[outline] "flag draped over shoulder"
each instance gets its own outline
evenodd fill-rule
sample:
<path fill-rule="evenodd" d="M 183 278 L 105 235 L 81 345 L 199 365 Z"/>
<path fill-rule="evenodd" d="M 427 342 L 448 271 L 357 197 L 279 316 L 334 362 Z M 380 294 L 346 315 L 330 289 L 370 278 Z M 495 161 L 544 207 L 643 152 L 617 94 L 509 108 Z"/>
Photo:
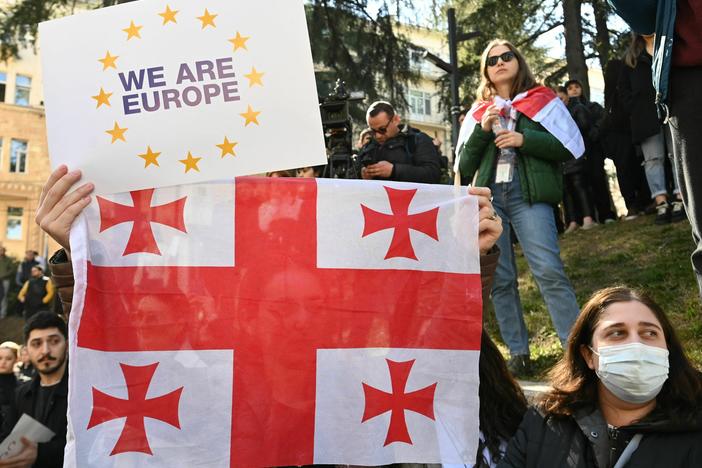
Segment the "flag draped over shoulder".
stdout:
<path fill-rule="evenodd" d="M 527 91 L 519 94 L 511 101 L 496 97 L 493 101 L 500 110 L 510 104 L 514 110 L 525 115 L 534 121 L 539 123 L 563 144 L 575 158 L 581 157 L 585 151 L 585 146 L 581 133 L 566 107 L 552 90 L 543 86 L 537 86 Z M 468 140 L 476 125 L 480 123 L 485 112 L 492 102 L 481 101 L 474 104 L 468 112 L 460 130 L 455 158 L 454 171 L 458 172 L 460 157 L 460 152 L 463 146 Z"/>
<path fill-rule="evenodd" d="M 478 445 L 478 365 L 482 307 L 477 239 L 477 200 L 449 186 L 334 180 L 241 178 L 234 181 L 159 188 L 98 197 L 83 213 L 70 232 L 76 285 L 70 322 L 69 427 L 66 466 L 244 467 L 319 464 L 379 465 L 400 462 L 472 464 Z"/>

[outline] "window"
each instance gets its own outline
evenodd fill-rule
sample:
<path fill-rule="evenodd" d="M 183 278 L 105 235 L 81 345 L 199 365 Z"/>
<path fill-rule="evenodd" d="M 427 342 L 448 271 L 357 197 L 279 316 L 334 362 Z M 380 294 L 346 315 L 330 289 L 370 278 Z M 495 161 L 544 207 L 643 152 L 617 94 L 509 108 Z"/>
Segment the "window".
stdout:
<path fill-rule="evenodd" d="M 27 141 L 17 140 L 13 139 L 11 142 L 10 153 L 10 172 L 18 173 L 22 173 L 26 172 L 27 148 Z"/>
<path fill-rule="evenodd" d="M 6 82 L 6 78 L 7 76 L 5 72 L 0 72 L 0 102 L 4 102 L 5 100 Z"/>
<path fill-rule="evenodd" d="M 409 94 L 409 104 L 411 113 L 417 115 L 429 116 L 432 114 L 431 109 L 431 94 L 426 92 L 411 90 Z"/>
<path fill-rule="evenodd" d="M 23 208 L 17 207 L 8 207 L 6 238 L 8 240 L 22 240 L 22 228 L 23 212 Z"/>
<path fill-rule="evenodd" d="M 16 77 L 15 104 L 25 106 L 29 106 L 29 99 L 31 87 L 31 78 L 23 75 L 18 74 Z"/>

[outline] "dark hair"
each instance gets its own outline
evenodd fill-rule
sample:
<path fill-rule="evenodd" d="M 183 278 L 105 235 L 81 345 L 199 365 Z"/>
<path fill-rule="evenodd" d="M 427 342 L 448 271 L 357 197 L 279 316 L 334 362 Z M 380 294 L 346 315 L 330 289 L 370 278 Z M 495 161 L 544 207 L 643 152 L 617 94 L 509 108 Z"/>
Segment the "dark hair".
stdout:
<path fill-rule="evenodd" d="M 31 331 L 36 330 L 42 330 L 55 327 L 60 331 L 63 336 L 67 339 L 68 335 L 66 323 L 61 317 L 54 313 L 49 311 L 40 311 L 29 318 L 24 327 L 24 341 L 27 342 Z"/>
<path fill-rule="evenodd" d="M 552 389 L 544 395 L 539 404 L 547 414 L 562 416 L 571 416 L 579 409 L 597 404 L 598 399 L 597 388 L 598 378 L 595 372 L 589 368 L 581 353 L 582 347 L 591 345 L 593 334 L 605 310 L 614 303 L 637 301 L 650 309 L 660 323 L 664 334 L 669 354 L 669 376 L 656 400 L 656 408 L 670 420 L 676 422 L 686 421 L 698 414 L 702 405 L 702 374 L 693 367 L 685 355 L 683 348 L 669 320 L 660 306 L 644 293 L 624 286 L 617 286 L 596 291 L 584 306 L 571 330 L 564 356 L 549 372 L 550 382 Z"/>
<path fill-rule="evenodd" d="M 646 50 L 646 42 L 643 35 L 633 32 L 631 34 L 631 41 L 625 53 L 624 58 L 624 62 L 628 67 L 632 68 L 636 68 L 637 63 L 638 59 L 642 52 Z"/>
<path fill-rule="evenodd" d="M 393 106 L 389 102 L 385 101 L 377 101 L 372 103 L 368 109 L 366 115 L 367 118 L 375 117 L 381 113 L 385 112 L 388 116 L 392 118 L 395 114 L 395 110 Z"/>
<path fill-rule="evenodd" d="M 512 99 L 517 95 L 534 87 L 538 84 L 528 66 L 524 57 L 518 49 L 508 41 L 501 39 L 494 39 L 488 45 L 483 52 L 481 57 L 480 66 L 481 82 L 478 88 L 477 97 L 478 101 L 491 101 L 496 94 L 496 90 L 489 78 L 487 68 L 487 62 L 490 50 L 497 46 L 504 46 L 514 53 L 518 63 L 518 71 L 511 88 L 510 93 L 510 99 Z"/>
<path fill-rule="evenodd" d="M 556 92 L 558 93 L 562 93 L 567 94 L 567 90 L 566 86 L 557 86 L 556 88 Z"/>
<path fill-rule="evenodd" d="M 479 361 L 479 377 L 480 381 L 479 392 L 480 405 L 479 412 L 480 429 L 486 442 L 480 444 L 476 460 L 476 467 L 489 466 L 481 453 L 484 446 L 488 449 L 494 461 L 501 458 L 500 446 L 502 442 L 508 441 L 515 433 L 527 409 L 527 401 L 519 385 L 511 375 L 499 350 L 484 330 L 481 337 L 481 349 Z"/>
<path fill-rule="evenodd" d="M 568 87 L 572 84 L 576 84 L 581 87 L 581 90 L 583 87 L 582 82 L 578 79 L 568 79 L 570 80 L 566 81 L 563 87 L 567 90 Z"/>
<path fill-rule="evenodd" d="M 40 265 L 34 265 L 30 268 L 35 268 L 39 270 L 40 270 L 43 274 L 44 270 Z"/>

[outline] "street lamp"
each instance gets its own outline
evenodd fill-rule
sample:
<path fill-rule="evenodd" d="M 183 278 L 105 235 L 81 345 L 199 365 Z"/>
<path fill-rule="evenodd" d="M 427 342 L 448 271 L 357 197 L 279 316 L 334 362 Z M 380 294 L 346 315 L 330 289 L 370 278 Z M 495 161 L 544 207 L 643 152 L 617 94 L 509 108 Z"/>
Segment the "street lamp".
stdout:
<path fill-rule="evenodd" d="M 481 35 L 480 31 L 475 31 L 464 33 L 459 33 L 457 29 L 455 9 L 450 7 L 447 11 L 448 25 L 448 32 L 450 63 L 446 62 L 439 57 L 426 50 L 423 53 L 422 57 L 450 75 L 451 97 L 451 106 L 450 110 L 452 129 L 452 147 L 454 154 L 459 131 L 458 116 L 461 110 L 460 106 L 459 93 L 457 45 L 462 42 L 473 39 Z"/>

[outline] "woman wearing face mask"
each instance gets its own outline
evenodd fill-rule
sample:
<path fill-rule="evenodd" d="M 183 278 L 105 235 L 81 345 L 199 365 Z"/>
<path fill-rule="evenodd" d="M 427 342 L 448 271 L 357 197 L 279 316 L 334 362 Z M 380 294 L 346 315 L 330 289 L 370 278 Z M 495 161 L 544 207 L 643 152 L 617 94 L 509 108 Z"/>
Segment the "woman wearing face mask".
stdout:
<path fill-rule="evenodd" d="M 501 334 L 510 351 L 509 369 L 516 377 L 528 373 L 530 360 L 528 337 L 517 285 L 517 274 L 511 233 L 513 229 L 543 296 L 560 339 L 564 343 L 579 312 L 578 303 L 560 257 L 553 207 L 561 201 L 563 190 L 561 163 L 584 154 L 584 145 L 581 134 L 568 111 L 553 91 L 537 84 L 522 54 L 508 41 L 494 40 L 486 47 L 481 59 L 481 84 L 477 92 L 478 103 L 470 110 L 462 126 L 458 147 L 460 148 L 458 170 L 464 183 L 490 187 L 494 196 L 493 202 L 497 213 L 503 220 L 504 231 L 498 242 L 501 253 L 493 287 L 492 298 Z"/>
<path fill-rule="evenodd" d="M 595 292 L 584 308 L 572 330 L 565 355 L 550 373 L 552 390 L 544 396 L 536 408 L 529 410 L 509 445 L 500 467 L 567 467 L 571 468 L 650 467 L 702 467 L 702 376 L 688 361 L 671 325 L 661 308 L 644 294 L 625 287 L 614 287 Z"/>

